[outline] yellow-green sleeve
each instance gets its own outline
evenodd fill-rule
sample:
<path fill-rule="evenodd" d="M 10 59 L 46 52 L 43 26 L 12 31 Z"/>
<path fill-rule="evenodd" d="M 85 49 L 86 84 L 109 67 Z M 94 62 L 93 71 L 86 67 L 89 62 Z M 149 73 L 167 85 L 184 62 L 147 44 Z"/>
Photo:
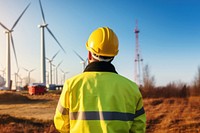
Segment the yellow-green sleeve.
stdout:
<path fill-rule="evenodd" d="M 133 121 L 133 126 L 132 124 L 131 131 L 129 132 L 134 133 L 145 133 L 146 131 L 146 115 L 144 110 L 142 98 L 140 98 L 140 100 L 138 102 L 136 109 L 135 117 Z"/>
<path fill-rule="evenodd" d="M 69 133 L 70 131 L 69 113 L 69 91 L 67 87 L 67 84 L 65 83 L 59 100 L 57 106 L 54 118 L 54 124 L 56 128 L 59 132 L 65 133 Z"/>

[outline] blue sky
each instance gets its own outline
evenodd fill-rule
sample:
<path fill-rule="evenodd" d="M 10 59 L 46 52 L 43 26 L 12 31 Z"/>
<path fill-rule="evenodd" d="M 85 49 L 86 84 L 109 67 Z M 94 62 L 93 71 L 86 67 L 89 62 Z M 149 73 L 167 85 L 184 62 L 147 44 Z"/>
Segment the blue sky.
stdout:
<path fill-rule="evenodd" d="M 144 63 L 149 65 L 151 70 L 151 74 L 155 77 L 156 85 L 165 85 L 170 82 L 175 81 L 180 81 L 189 83 L 193 80 L 197 70 L 198 65 L 200 65 L 200 50 L 200 2 L 197 0 L 123 0 L 116 1 L 112 0 L 101 0 L 97 1 L 91 0 L 41 0 L 45 16 L 46 21 L 49 27 L 66 51 L 66 54 L 63 52 L 47 31 L 45 32 L 46 44 L 46 57 L 51 58 L 59 49 L 60 51 L 53 62 L 56 65 L 63 60 L 63 62 L 60 66 L 61 69 L 69 72 L 65 77 L 68 78 L 82 72 L 82 67 L 79 58 L 73 53 L 73 49 L 79 53 L 83 58 L 87 58 L 87 52 L 85 48 L 85 44 L 91 32 L 95 29 L 101 26 L 107 26 L 113 29 L 116 33 L 120 43 L 118 55 L 113 62 L 118 73 L 134 81 L 135 35 L 134 31 L 136 18 L 138 21 L 138 26 L 140 31 L 139 36 L 139 42 Z M 0 0 L 0 20 L 6 27 L 10 28 L 30 1 L 30 6 L 14 29 L 13 35 L 19 66 L 28 69 L 37 68 L 31 73 L 31 77 L 38 82 L 40 81 L 40 29 L 36 26 L 42 23 L 41 14 L 38 0 Z M 5 52 L 6 46 L 6 39 L 3 28 L 0 28 L 0 71 L 6 66 Z M 12 67 L 12 73 L 16 72 L 16 66 L 13 52 L 11 49 Z M 27 73 L 21 68 L 19 73 L 22 77 L 26 77 Z M 47 71 L 49 65 L 47 61 Z"/>

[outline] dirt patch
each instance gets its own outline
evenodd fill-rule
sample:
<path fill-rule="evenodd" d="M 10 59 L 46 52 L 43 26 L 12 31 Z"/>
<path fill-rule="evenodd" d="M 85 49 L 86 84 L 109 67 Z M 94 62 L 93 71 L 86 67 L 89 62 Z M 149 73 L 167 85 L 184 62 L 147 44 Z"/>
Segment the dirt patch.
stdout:
<path fill-rule="evenodd" d="M 173 99 L 168 99 L 170 100 L 166 100 L 166 103 L 170 104 L 174 104 L 175 102 L 175 100 Z"/>
<path fill-rule="evenodd" d="M 151 105 L 154 106 L 158 105 L 162 103 L 163 103 L 163 99 L 157 99 L 159 100 L 155 100 L 151 102 Z"/>
<path fill-rule="evenodd" d="M 9 115 L 0 115 L 0 128 L 2 133 L 12 133 L 10 132 L 19 133 L 45 133 L 57 133 L 57 131 L 54 126 L 53 123 L 53 121 L 42 121 L 34 119 L 30 119 L 20 118 L 13 117 Z"/>
<path fill-rule="evenodd" d="M 27 91 L 23 92 L 1 91 L 0 92 L 0 132 L 3 133 L 57 133 L 57 131 L 54 126 L 53 119 L 53 118 L 59 97 L 59 93 L 52 93 L 50 92 L 43 95 L 29 95 Z"/>
<path fill-rule="evenodd" d="M 0 91 L 0 104 L 6 104 L 11 103 L 9 104 L 24 103 L 32 101 L 30 100 L 32 99 L 30 99 L 26 96 L 24 96 L 20 94 L 7 91 L 4 92 L 3 90 L 1 93 Z"/>
<path fill-rule="evenodd" d="M 52 100 L 49 98 L 50 99 L 43 97 L 45 96 L 31 96 L 33 97 L 29 96 L 31 95 L 18 93 L 16 92 L 3 91 L 1 92 L 0 93 L 0 104 L 27 104 L 41 102 L 46 102 Z"/>

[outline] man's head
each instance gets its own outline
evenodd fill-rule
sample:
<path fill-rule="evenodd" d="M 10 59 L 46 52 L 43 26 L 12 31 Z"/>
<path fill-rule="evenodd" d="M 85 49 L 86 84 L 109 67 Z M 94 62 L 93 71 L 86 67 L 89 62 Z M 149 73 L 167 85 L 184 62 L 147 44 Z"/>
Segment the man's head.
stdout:
<path fill-rule="evenodd" d="M 102 61 L 111 62 L 116 55 L 117 55 L 119 50 L 118 49 L 118 39 L 116 35 L 113 31 L 113 30 L 107 27 L 100 27 L 92 32 L 87 42 L 86 43 L 86 47 L 89 52 L 88 59 L 90 62 L 93 61 Z"/>

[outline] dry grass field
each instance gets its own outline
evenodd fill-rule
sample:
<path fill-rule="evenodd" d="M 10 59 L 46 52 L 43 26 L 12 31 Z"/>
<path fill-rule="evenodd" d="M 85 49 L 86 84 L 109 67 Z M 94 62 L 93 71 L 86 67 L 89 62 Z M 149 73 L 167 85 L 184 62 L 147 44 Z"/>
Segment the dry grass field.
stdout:
<path fill-rule="evenodd" d="M 26 93 L 2 91 L 2 93 L 0 90 L 0 132 L 3 133 L 50 133 L 56 132 L 56 131 L 53 124 L 53 114 L 54 116 L 56 106 L 59 98 L 59 94 L 47 93 L 44 95 L 34 95 L 32 96 Z"/>
<path fill-rule="evenodd" d="M 144 100 L 144 104 L 147 116 L 147 133 L 200 133 L 200 97 L 191 97 L 189 98 L 170 98 L 146 99 Z"/>
<path fill-rule="evenodd" d="M 59 98 L 59 94 L 53 93 L 47 93 L 44 95 L 36 95 L 30 96 L 29 94 L 25 93 L 16 92 L 0 91 L 0 132 L 3 133 L 55 133 L 57 132 L 54 127 L 53 122 L 53 118 L 56 106 Z M 147 133 L 200 133 L 200 97 L 191 97 L 189 98 L 168 98 L 144 99 L 144 106 L 146 111 L 147 117 Z"/>

